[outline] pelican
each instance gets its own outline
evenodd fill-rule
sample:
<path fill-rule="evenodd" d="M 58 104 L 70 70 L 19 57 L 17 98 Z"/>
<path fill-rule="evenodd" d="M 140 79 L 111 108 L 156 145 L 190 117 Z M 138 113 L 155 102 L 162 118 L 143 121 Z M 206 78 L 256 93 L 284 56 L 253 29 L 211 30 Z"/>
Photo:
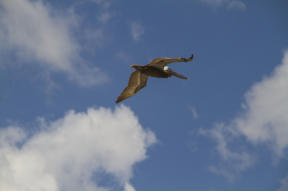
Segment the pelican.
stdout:
<path fill-rule="evenodd" d="M 128 85 L 123 91 L 119 97 L 117 98 L 116 103 L 118 103 L 134 95 L 140 90 L 146 86 L 149 75 L 150 77 L 165 78 L 170 78 L 171 76 L 175 76 L 179 78 L 187 80 L 188 78 L 178 73 L 177 73 L 168 67 L 167 64 L 169 64 L 175 62 L 187 62 L 192 61 L 194 55 L 192 53 L 192 56 L 186 59 L 187 58 L 170 58 L 166 57 L 156 58 L 153 60 L 148 64 L 143 66 L 134 64 L 130 66 L 130 68 L 134 68 L 135 70 L 130 76 L 129 80 Z"/>

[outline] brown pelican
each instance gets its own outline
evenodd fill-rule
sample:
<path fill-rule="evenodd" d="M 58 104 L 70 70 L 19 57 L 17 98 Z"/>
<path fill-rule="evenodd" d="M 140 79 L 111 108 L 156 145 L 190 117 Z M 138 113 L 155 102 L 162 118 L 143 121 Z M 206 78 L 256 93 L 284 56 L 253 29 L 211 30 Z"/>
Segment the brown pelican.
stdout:
<path fill-rule="evenodd" d="M 187 59 L 185 58 L 170 58 L 164 57 L 160 58 L 156 58 L 153 60 L 148 64 L 143 66 L 139 65 L 132 65 L 129 67 L 136 69 L 130 76 L 129 80 L 128 85 L 123 91 L 119 97 L 117 98 L 116 103 L 118 103 L 132 96 L 138 92 L 141 89 L 145 87 L 149 76 L 153 77 L 164 78 L 168 78 L 172 76 L 172 75 L 182 79 L 187 79 L 187 77 L 181 76 L 183 75 L 177 73 L 168 67 L 167 64 L 169 64 L 175 62 L 187 62 L 192 61 L 193 57 L 193 53 L 192 56 Z"/>

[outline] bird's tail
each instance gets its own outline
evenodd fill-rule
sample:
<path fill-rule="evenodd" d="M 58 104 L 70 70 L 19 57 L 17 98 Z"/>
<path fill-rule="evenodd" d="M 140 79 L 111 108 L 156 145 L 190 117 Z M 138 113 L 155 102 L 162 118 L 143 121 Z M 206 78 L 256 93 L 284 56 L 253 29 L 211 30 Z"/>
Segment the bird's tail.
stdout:
<path fill-rule="evenodd" d="M 180 74 L 173 71 L 172 74 L 173 75 L 177 77 L 182 79 L 187 80 L 188 78 Z"/>

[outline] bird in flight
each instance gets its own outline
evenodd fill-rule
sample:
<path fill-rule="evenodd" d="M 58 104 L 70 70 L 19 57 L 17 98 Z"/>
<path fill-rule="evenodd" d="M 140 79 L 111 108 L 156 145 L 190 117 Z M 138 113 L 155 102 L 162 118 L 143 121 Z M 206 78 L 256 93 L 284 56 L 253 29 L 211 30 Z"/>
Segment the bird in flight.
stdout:
<path fill-rule="evenodd" d="M 170 58 L 166 57 L 156 58 L 153 60 L 148 64 L 143 66 L 134 64 L 129 67 L 132 68 L 136 69 L 130 76 L 129 80 L 128 85 L 123 91 L 119 97 L 117 98 L 116 103 L 118 103 L 134 95 L 140 90 L 146 86 L 148 78 L 149 77 L 168 78 L 172 76 L 175 76 L 179 78 L 187 80 L 187 78 L 182 75 L 177 73 L 168 67 L 167 64 L 169 64 L 175 62 L 187 62 L 192 61 L 194 55 L 192 53 L 192 56 L 186 59 L 187 58 Z"/>

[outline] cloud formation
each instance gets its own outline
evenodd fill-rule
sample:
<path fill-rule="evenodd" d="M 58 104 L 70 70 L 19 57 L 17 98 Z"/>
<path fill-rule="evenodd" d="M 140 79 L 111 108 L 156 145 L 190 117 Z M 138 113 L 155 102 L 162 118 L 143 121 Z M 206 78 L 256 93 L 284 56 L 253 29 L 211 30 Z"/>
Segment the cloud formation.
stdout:
<path fill-rule="evenodd" d="M 65 73 L 72 80 L 83 86 L 91 86 L 105 82 L 107 77 L 99 68 L 90 66 L 87 63 L 80 55 L 81 46 L 73 36 L 73 25 L 78 22 L 73 15 L 65 14 L 56 11 L 46 4 L 41 1 L 21 0 L 23 1 L 11 0 L 0 1 L 0 31 L 1 49 L 4 49 L 16 52 L 20 62 L 31 63 L 36 63 L 45 67 L 45 70 L 61 72 Z"/>
<path fill-rule="evenodd" d="M 288 133 L 288 94 L 288 51 L 285 51 L 281 66 L 280 64 L 269 77 L 265 77 L 261 82 L 255 83 L 245 96 L 245 108 L 244 112 L 233 120 L 236 127 L 240 134 L 244 135 L 249 141 L 255 144 L 262 143 L 266 143 L 272 146 L 273 151 L 279 156 L 283 155 L 284 151 L 288 146 L 288 139 L 287 141 Z"/>
<path fill-rule="evenodd" d="M 0 129 L 0 190 L 85 190 L 114 189 L 102 183 L 103 178 L 109 178 L 113 181 L 113 186 L 118 186 L 124 189 L 133 189 L 133 187 L 129 182 L 132 176 L 133 165 L 145 159 L 147 148 L 157 141 L 152 131 L 142 129 L 136 117 L 130 109 L 122 105 L 113 111 L 107 108 L 101 108 L 97 109 L 91 108 L 85 113 L 80 112 L 70 111 L 62 118 L 51 122 L 46 122 L 42 120 L 39 126 L 39 132 L 30 136 L 23 128 L 17 127 L 8 127 Z"/>
<path fill-rule="evenodd" d="M 228 9 L 239 10 L 243 11 L 247 9 L 247 8 L 246 4 L 242 1 L 238 0 L 200 0 L 200 1 L 209 6 L 213 8 L 215 8 L 224 7 Z"/>
<path fill-rule="evenodd" d="M 189 106 L 189 110 L 190 110 L 193 116 L 193 119 L 196 120 L 199 118 L 199 117 L 196 107 L 192 106 Z"/>
<path fill-rule="evenodd" d="M 232 151 L 231 147 L 237 140 L 237 138 L 244 137 L 248 144 L 265 146 L 273 151 L 274 155 L 279 158 L 283 157 L 288 146 L 288 99 L 288 51 L 285 51 L 282 64 L 276 67 L 272 74 L 264 78 L 259 82 L 255 83 L 245 95 L 245 103 L 243 104 L 244 108 L 242 112 L 228 123 L 220 123 L 211 130 L 204 133 L 213 137 L 217 143 L 217 150 L 225 162 L 240 161 L 236 166 L 242 165 L 240 171 L 244 170 L 251 165 L 253 161 L 252 154 L 244 150 L 239 151 L 243 146 L 237 148 Z M 286 184 L 286 179 L 282 181 Z"/>
<path fill-rule="evenodd" d="M 115 14 L 110 11 L 112 10 L 109 10 L 111 6 L 111 1 L 109 0 L 87 0 L 89 1 L 81 2 L 77 2 L 81 4 L 84 3 L 90 2 L 95 3 L 98 7 L 99 8 L 98 12 L 97 17 L 96 19 L 102 24 L 107 24 L 107 22 L 109 22 L 114 15 Z"/>
<path fill-rule="evenodd" d="M 210 166 L 209 169 L 212 172 L 226 177 L 229 181 L 233 181 L 240 173 L 248 168 L 253 164 L 255 160 L 253 156 L 249 152 L 245 151 L 245 148 L 240 149 L 236 147 L 231 147 L 231 143 L 236 142 L 239 136 L 240 136 L 233 128 L 225 126 L 223 123 L 218 123 L 210 130 L 206 130 L 200 129 L 200 134 L 203 135 L 208 136 L 214 139 L 216 143 L 216 150 L 222 158 L 223 162 L 216 166 L 214 165 Z"/>
<path fill-rule="evenodd" d="M 288 189 L 288 176 L 287 176 L 281 180 L 281 184 L 280 189 L 281 190 L 287 191 Z"/>
<path fill-rule="evenodd" d="M 130 27 L 131 31 L 132 39 L 136 41 L 140 40 L 140 39 L 144 34 L 144 28 L 141 24 L 136 22 L 132 22 Z"/>

